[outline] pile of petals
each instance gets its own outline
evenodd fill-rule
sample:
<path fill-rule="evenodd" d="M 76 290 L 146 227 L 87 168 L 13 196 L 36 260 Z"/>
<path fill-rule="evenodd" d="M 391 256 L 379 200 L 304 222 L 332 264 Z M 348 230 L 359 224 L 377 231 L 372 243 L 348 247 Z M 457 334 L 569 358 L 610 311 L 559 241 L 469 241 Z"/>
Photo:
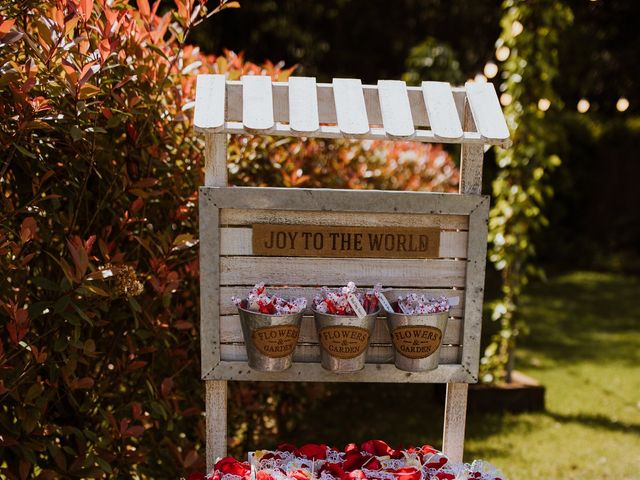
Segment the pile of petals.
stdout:
<path fill-rule="evenodd" d="M 331 289 L 327 287 L 322 287 L 320 293 L 316 295 L 313 302 L 313 306 L 315 310 L 321 313 L 326 313 L 336 315 L 354 316 L 355 313 L 348 300 L 350 295 L 354 295 L 363 307 L 367 314 L 376 312 L 379 307 L 377 294 L 382 286 L 378 283 L 374 289 L 365 293 L 358 291 L 354 282 L 348 282 L 347 286 L 336 289 Z"/>
<path fill-rule="evenodd" d="M 488 462 L 476 461 L 470 464 L 459 464 L 451 461 L 441 452 L 427 445 L 418 448 L 394 449 L 381 440 L 370 440 L 360 445 L 350 444 L 340 451 L 322 444 L 308 444 L 298 448 L 289 444 L 282 444 L 274 451 L 263 450 L 250 453 L 250 462 L 241 462 L 229 457 L 219 460 L 212 474 L 189 477 L 189 480 L 203 479 L 222 480 L 396 480 L 504 480 L 502 474 Z"/>
<path fill-rule="evenodd" d="M 284 315 L 301 312 L 306 308 L 307 302 L 306 298 L 302 297 L 288 300 L 275 294 L 268 296 L 264 283 L 259 283 L 250 291 L 246 299 L 235 297 L 231 298 L 234 304 L 240 308 L 261 313 L 275 315 Z"/>
<path fill-rule="evenodd" d="M 416 314 L 430 314 L 435 313 L 448 312 L 450 308 L 449 300 L 444 296 L 437 298 L 429 298 L 424 295 L 419 295 L 414 293 L 410 293 L 405 296 L 399 296 L 396 303 L 393 306 L 395 312 L 409 315 Z"/>

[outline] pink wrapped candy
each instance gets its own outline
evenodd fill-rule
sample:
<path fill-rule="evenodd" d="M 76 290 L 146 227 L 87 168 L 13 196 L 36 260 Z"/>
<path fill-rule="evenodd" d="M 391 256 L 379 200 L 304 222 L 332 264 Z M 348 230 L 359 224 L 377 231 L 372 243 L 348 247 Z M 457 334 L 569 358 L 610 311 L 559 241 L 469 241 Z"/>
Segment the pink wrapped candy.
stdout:
<path fill-rule="evenodd" d="M 415 293 L 410 293 L 405 296 L 399 296 L 396 303 L 393 306 L 395 312 L 409 315 L 428 314 L 448 312 L 450 308 L 449 300 L 446 297 L 442 296 L 438 298 L 430 298 L 424 295 L 419 295 Z"/>
<path fill-rule="evenodd" d="M 262 282 L 255 285 L 248 295 L 246 300 L 235 296 L 230 298 L 236 306 L 243 309 L 273 315 L 284 315 L 301 312 L 306 308 L 307 302 L 306 298 L 302 297 L 290 299 L 288 300 L 276 294 L 269 296 L 266 291 L 265 284 Z"/>
<path fill-rule="evenodd" d="M 377 295 L 381 288 L 381 284 L 376 284 L 374 289 L 365 293 L 358 291 L 354 282 L 348 282 L 346 286 L 336 289 L 331 289 L 327 287 L 322 287 L 320 293 L 316 295 L 313 302 L 313 306 L 316 311 L 329 314 L 336 315 L 355 316 L 356 314 L 348 298 L 353 295 L 360 303 L 367 314 L 374 313 L 378 308 L 379 303 Z"/>

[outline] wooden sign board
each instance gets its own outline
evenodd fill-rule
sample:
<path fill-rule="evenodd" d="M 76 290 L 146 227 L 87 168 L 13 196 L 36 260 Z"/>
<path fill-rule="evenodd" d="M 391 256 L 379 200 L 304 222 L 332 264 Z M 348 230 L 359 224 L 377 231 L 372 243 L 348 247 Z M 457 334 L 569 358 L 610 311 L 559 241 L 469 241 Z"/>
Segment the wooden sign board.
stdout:
<path fill-rule="evenodd" d="M 440 230 L 433 228 L 394 227 L 330 226 L 268 224 L 254 224 L 252 239 L 253 254 L 265 256 L 356 258 L 437 258 L 439 254 Z"/>
<path fill-rule="evenodd" d="M 202 187 L 200 191 L 200 267 L 202 277 L 202 355 L 203 377 L 208 380 L 228 380 L 354 382 L 421 382 L 464 383 L 477 381 L 487 227 L 488 197 L 439 193 L 251 187 Z M 305 297 L 310 305 L 320 286 L 339 287 L 350 281 L 365 289 L 378 282 L 391 289 L 388 299 L 411 291 L 429 296 L 463 297 L 463 302 L 452 310 L 446 330 L 437 335 L 432 331 L 399 332 L 392 338 L 383 317 L 376 319 L 376 327 L 367 340 L 361 331 L 317 330 L 310 309 L 304 312 L 297 344 L 293 345 L 294 332 L 264 330 L 251 341 L 270 355 L 293 351 L 293 365 L 283 372 L 259 372 L 248 367 L 246 346 L 237 311 L 230 297 L 246 295 L 257 282 L 265 282 L 270 290 L 286 297 Z M 423 372 L 405 372 L 396 368 L 394 362 L 394 343 L 400 342 L 409 354 L 426 355 L 442 342 L 439 368 Z M 323 369 L 320 363 L 322 342 L 337 354 L 350 355 L 365 352 L 366 362 L 363 371 L 339 375 Z M 341 347 L 346 338 L 348 348 Z"/>

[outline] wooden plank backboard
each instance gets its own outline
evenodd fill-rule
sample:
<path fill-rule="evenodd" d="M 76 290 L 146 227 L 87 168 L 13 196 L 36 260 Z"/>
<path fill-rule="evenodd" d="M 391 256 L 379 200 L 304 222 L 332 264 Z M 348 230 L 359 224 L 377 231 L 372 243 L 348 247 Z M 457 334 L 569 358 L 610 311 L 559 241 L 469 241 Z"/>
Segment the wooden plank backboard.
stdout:
<path fill-rule="evenodd" d="M 480 313 L 482 302 L 486 248 L 488 201 L 486 196 L 415 192 L 237 187 L 200 187 L 201 251 L 205 252 L 202 270 L 207 276 L 202 282 L 201 295 L 210 296 L 202 311 L 203 378 L 209 380 L 404 382 L 477 382 L 480 333 Z M 393 289 L 391 296 L 412 291 L 462 298 L 460 304 L 454 308 L 445 334 L 439 369 L 428 372 L 405 372 L 395 368 L 390 337 L 383 317 L 378 320 L 367 355 L 366 369 L 356 373 L 336 374 L 322 369 L 317 335 L 310 309 L 305 314 L 293 366 L 284 372 L 267 373 L 251 370 L 246 363 L 246 352 L 238 315 L 230 300 L 231 295 L 245 295 L 254 284 L 263 281 L 283 295 L 305 295 L 309 301 L 320 286 L 340 286 L 352 280 L 361 288 L 369 288 L 378 281 Z M 316 227 L 336 227 L 332 231 L 378 231 L 386 229 L 423 229 L 438 236 L 437 249 L 422 258 L 348 258 L 325 256 L 284 256 L 262 255 L 253 252 L 253 225 Z"/>

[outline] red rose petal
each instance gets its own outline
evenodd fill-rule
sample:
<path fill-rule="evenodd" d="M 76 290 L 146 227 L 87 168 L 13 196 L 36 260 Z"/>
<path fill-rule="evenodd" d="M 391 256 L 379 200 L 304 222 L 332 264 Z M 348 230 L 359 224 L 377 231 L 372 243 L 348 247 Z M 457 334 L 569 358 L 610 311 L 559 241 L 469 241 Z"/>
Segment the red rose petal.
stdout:
<path fill-rule="evenodd" d="M 309 444 L 302 446 L 299 450 L 300 455 L 309 459 L 320 460 L 325 460 L 327 452 L 327 446 L 322 444 Z"/>

